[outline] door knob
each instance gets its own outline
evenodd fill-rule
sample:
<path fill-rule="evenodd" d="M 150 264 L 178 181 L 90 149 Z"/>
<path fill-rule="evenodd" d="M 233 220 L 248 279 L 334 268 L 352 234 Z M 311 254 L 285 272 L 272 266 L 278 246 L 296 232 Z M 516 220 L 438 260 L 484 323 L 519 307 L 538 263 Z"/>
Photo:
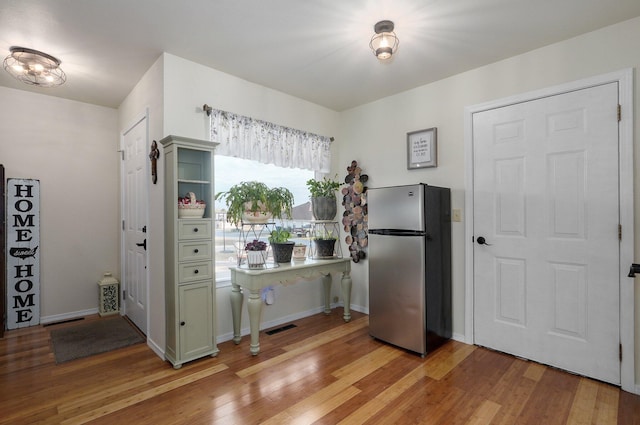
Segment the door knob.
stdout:
<path fill-rule="evenodd" d="M 481 236 L 476 239 L 478 243 L 478 244 L 483 245 L 491 246 L 492 245 L 487 243 L 485 238 Z"/>
<path fill-rule="evenodd" d="M 144 243 L 136 243 L 137 246 L 142 246 L 145 251 L 147 250 L 146 241 L 146 237 L 143 242 Z"/>

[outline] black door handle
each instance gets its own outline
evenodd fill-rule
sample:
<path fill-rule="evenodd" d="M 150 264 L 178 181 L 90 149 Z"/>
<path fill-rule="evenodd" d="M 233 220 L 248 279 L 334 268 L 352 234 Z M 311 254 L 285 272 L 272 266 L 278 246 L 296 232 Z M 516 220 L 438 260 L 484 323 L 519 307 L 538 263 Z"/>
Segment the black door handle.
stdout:
<path fill-rule="evenodd" d="M 476 239 L 478 243 L 478 244 L 483 245 L 491 246 L 491 244 L 486 243 L 486 239 L 483 237 L 481 236 Z"/>
<path fill-rule="evenodd" d="M 142 246 L 146 252 L 147 249 L 146 242 L 146 237 L 143 242 L 144 243 L 136 243 L 137 246 Z"/>

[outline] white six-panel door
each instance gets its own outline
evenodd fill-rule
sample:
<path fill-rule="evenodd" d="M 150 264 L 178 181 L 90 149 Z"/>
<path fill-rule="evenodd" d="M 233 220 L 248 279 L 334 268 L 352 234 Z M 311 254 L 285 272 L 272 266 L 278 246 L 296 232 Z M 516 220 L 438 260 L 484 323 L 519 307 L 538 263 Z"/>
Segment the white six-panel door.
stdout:
<path fill-rule="evenodd" d="M 123 141 L 124 159 L 123 163 L 124 173 L 123 199 L 124 241 L 124 288 L 126 292 L 125 301 L 125 313 L 138 328 L 146 334 L 147 330 L 147 315 L 148 283 L 146 266 L 147 262 L 147 251 L 143 245 L 148 235 L 146 234 L 147 218 L 146 164 L 148 160 L 147 139 L 147 119 L 145 118 L 124 134 Z"/>
<path fill-rule="evenodd" d="M 474 281 L 474 331 L 475 343 L 615 384 L 620 384 L 619 337 L 619 223 L 617 82 L 480 112 L 473 114 L 473 135 Z M 478 244 L 478 237 L 484 237 L 485 244 Z"/>

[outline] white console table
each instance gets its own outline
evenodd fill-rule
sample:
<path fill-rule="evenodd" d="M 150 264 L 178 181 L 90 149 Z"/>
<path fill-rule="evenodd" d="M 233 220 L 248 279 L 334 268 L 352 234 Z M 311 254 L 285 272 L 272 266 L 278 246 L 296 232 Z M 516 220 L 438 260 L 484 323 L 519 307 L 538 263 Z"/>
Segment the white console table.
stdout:
<path fill-rule="evenodd" d="M 308 259 L 301 263 L 281 264 L 277 268 L 255 269 L 248 269 L 237 267 L 230 267 L 231 275 L 232 291 L 230 296 L 233 320 L 234 343 L 239 344 L 241 340 L 240 330 L 241 326 L 241 311 L 243 300 L 243 290 L 249 290 L 249 296 L 247 302 L 247 308 L 249 316 L 251 340 L 250 351 L 255 356 L 260 352 L 259 337 L 259 329 L 262 305 L 261 294 L 262 288 L 276 284 L 288 285 L 303 279 L 314 279 L 321 278 L 324 286 L 325 315 L 331 312 L 330 303 L 330 298 L 332 278 L 331 272 L 342 272 L 341 284 L 344 303 L 344 313 L 343 318 L 345 322 L 349 322 L 351 318 L 350 311 L 350 299 L 352 283 L 350 275 L 350 258 L 316 260 Z"/>

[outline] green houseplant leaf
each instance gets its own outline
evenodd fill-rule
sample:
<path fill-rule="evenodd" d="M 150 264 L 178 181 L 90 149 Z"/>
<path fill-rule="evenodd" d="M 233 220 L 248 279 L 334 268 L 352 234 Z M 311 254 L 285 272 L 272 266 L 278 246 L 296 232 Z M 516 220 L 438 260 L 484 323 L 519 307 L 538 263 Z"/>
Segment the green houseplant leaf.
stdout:
<path fill-rule="evenodd" d="M 239 225 L 242 221 L 243 214 L 247 211 L 255 212 L 263 210 L 269 213 L 275 218 L 290 218 L 293 205 L 294 196 L 288 189 L 283 187 L 269 188 L 266 184 L 256 181 L 240 182 L 233 186 L 226 192 L 218 192 L 215 197 L 215 200 L 224 199 L 227 206 L 227 221 L 232 224 Z"/>

